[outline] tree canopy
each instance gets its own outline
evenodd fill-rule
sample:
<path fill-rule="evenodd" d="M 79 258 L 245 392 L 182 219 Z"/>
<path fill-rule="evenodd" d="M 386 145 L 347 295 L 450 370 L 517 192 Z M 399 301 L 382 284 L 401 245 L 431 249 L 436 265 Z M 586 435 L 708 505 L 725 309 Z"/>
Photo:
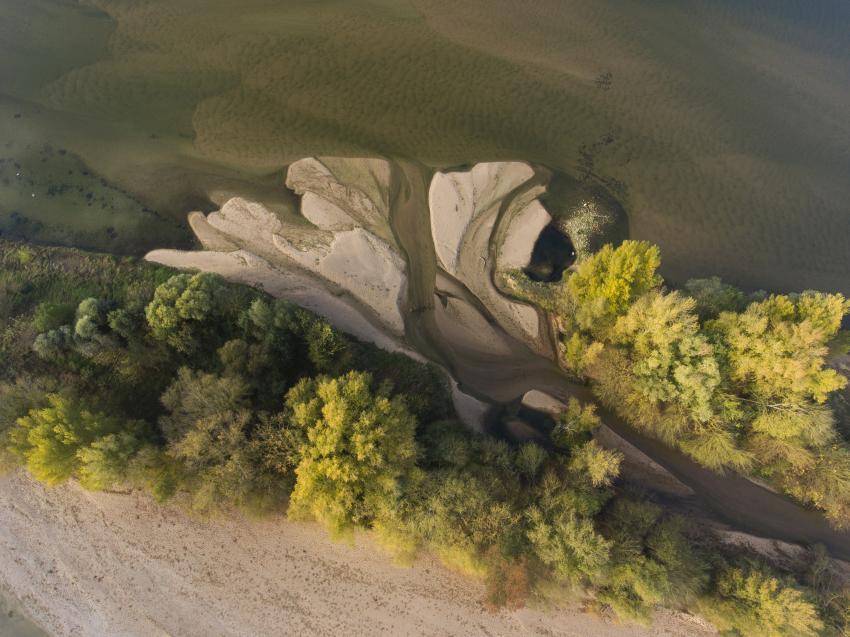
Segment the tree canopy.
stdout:
<path fill-rule="evenodd" d="M 83 485 L 91 489 L 105 489 L 120 481 L 126 474 L 127 462 L 144 444 L 149 435 L 144 424 L 137 421 L 128 423 L 101 413 L 92 413 L 79 401 L 57 394 L 50 394 L 45 397 L 46 406 L 31 409 L 28 414 L 17 419 L 17 428 L 11 432 L 10 440 L 12 451 L 22 457 L 27 468 L 35 477 L 49 485 L 56 485 L 73 476 L 78 477 Z"/>
<path fill-rule="evenodd" d="M 836 525 L 850 525 L 850 481 L 844 469 L 850 448 L 839 435 L 828 399 L 847 385 L 847 379 L 828 364 L 828 356 L 845 337 L 840 328 L 850 304 L 842 295 L 816 292 L 783 295 L 758 293 L 750 297 L 716 278 L 693 280 L 685 285 L 686 294 L 665 289 L 656 272 L 661 260 L 657 248 L 643 242 L 625 242 L 616 248 L 609 245 L 585 260 L 559 286 L 560 304 L 554 305 L 562 335 L 561 359 L 565 367 L 590 380 L 599 398 L 630 423 L 675 446 L 708 468 L 752 471 L 803 502 L 821 508 Z M 562 424 L 552 434 L 556 442 L 566 434 Z"/>
<path fill-rule="evenodd" d="M 660 263 L 660 252 L 656 246 L 644 241 L 625 241 L 617 248 L 607 244 L 596 253 L 579 264 L 575 272 L 566 278 L 561 297 L 562 313 L 570 317 L 580 329 L 588 331 L 598 338 L 603 337 L 613 326 L 617 318 L 625 313 L 636 299 L 661 284 L 661 277 L 656 273 Z"/>
<path fill-rule="evenodd" d="M 777 577 L 752 564 L 740 566 L 727 566 L 718 573 L 716 585 L 717 596 L 703 603 L 702 611 L 719 629 L 741 637 L 815 637 L 823 627 L 816 607 L 801 590 L 790 582 Z"/>
<path fill-rule="evenodd" d="M 440 370 L 350 339 L 304 309 L 209 275 L 183 275 L 139 261 L 63 251 L 32 246 L 26 259 L 0 239 L 0 311 L 13 318 L 0 326 L 0 441 L 11 459 L 52 485 L 74 477 L 85 488 L 143 487 L 154 497 L 208 516 L 235 508 L 252 513 L 283 512 L 319 520 L 338 535 L 357 528 L 370 530 L 400 560 L 426 549 L 453 567 L 485 580 L 487 604 L 514 607 L 583 595 L 587 605 L 612 611 L 622 620 L 646 621 L 656 606 L 721 613 L 718 623 L 742 634 L 813 634 L 823 621 L 800 587 L 774 568 L 748 561 L 710 536 L 638 495 L 618 475 L 622 456 L 593 440 L 600 421 L 594 405 L 570 400 L 554 427 L 552 449 L 532 443 L 517 445 L 469 430 L 456 420 L 447 384 Z M 559 321 L 581 370 L 616 409 L 709 466 L 749 465 L 793 496 L 827 510 L 836 520 L 847 519 L 850 492 L 848 450 L 836 432 L 829 407 L 809 388 L 790 397 L 757 389 L 778 381 L 745 374 L 732 379 L 733 360 L 761 353 L 726 346 L 724 312 L 740 311 L 720 302 L 703 316 L 700 303 L 659 288 L 656 248 L 632 242 L 590 258 L 572 293 L 558 286 L 563 300 L 588 320 L 583 327 L 569 316 Z M 793 314 L 776 320 L 810 324 L 822 345 L 836 332 L 840 298 L 793 297 Z M 845 626 L 840 599 L 822 576 L 812 577 L 813 590 L 830 626 Z M 819 378 L 817 356 L 809 371 Z"/>
<path fill-rule="evenodd" d="M 303 431 L 304 441 L 299 451 L 301 460 L 295 470 L 296 481 L 291 500 L 291 514 L 313 517 L 323 522 L 335 533 L 343 532 L 354 525 L 371 520 L 386 500 L 397 499 L 403 481 L 411 479 L 417 456 L 417 448 L 414 436 L 416 423 L 402 398 L 374 394 L 370 388 L 371 377 L 365 373 L 351 372 L 339 378 L 321 377 L 301 380 L 287 395 L 286 404 L 291 413 L 291 425 Z"/>

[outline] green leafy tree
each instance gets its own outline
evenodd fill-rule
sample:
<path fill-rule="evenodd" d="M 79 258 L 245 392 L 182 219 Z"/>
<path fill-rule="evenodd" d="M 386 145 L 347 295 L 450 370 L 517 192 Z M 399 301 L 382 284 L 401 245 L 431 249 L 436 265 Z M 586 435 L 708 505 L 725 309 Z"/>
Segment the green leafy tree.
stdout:
<path fill-rule="evenodd" d="M 334 533 L 339 534 L 355 524 L 368 523 L 383 504 L 396 498 L 403 483 L 414 470 L 418 450 L 414 438 L 416 421 L 407 409 L 402 398 L 375 394 L 370 390 L 371 376 L 358 372 L 351 372 L 339 378 L 304 379 L 288 393 L 286 402 L 291 414 L 291 425 L 304 431 L 305 441 L 300 450 L 301 459 L 296 469 L 296 483 L 291 498 L 290 513 L 297 517 L 312 517 L 321 521 Z"/>
<path fill-rule="evenodd" d="M 619 474 L 620 465 L 623 459 L 623 454 L 617 451 L 602 448 L 594 439 L 575 448 L 570 457 L 569 466 L 570 470 L 581 476 L 586 476 L 593 487 L 609 487 Z"/>
<path fill-rule="evenodd" d="M 561 354 L 561 358 L 567 369 L 571 371 L 580 378 L 585 378 L 589 369 L 597 359 L 604 348 L 604 344 L 600 342 L 584 336 L 580 332 L 576 331 L 569 336 L 563 339 L 563 348 Z"/>
<path fill-rule="evenodd" d="M 720 423 L 715 421 L 694 428 L 686 432 L 681 433 L 677 438 L 677 445 L 700 464 L 716 471 L 727 469 L 742 471 L 749 470 L 753 464 L 753 454 L 745 449 L 741 449 L 734 433 Z"/>
<path fill-rule="evenodd" d="M 250 444 L 247 434 L 254 425 L 252 413 L 248 410 L 219 412 L 197 418 L 187 430 L 169 445 L 167 454 L 181 463 L 181 486 L 187 489 L 191 496 L 191 505 L 194 510 L 205 513 L 230 506 L 264 509 L 283 500 L 285 480 L 263 480 L 262 465 L 256 455 L 257 447 Z"/>
<path fill-rule="evenodd" d="M 221 306 L 221 300 L 224 295 L 220 280 L 216 276 L 204 273 L 194 274 L 177 274 L 156 288 L 153 298 L 145 310 L 147 321 L 153 335 L 157 338 L 165 341 L 177 350 L 186 353 L 193 352 L 200 344 L 199 332 L 201 328 L 219 313 Z"/>
<path fill-rule="evenodd" d="M 837 333 L 843 316 L 850 307 L 844 296 L 807 292 L 795 296 L 774 295 L 761 302 L 751 303 L 743 313 L 724 312 L 710 325 L 724 346 L 730 376 L 740 394 L 751 397 L 769 407 L 806 404 L 810 402 L 823 403 L 830 393 L 846 386 L 847 380 L 836 371 L 825 367 L 825 359 L 828 352 L 827 344 Z"/>
<path fill-rule="evenodd" d="M 623 619 L 648 624 L 652 608 L 661 603 L 684 607 L 701 592 L 707 581 L 706 565 L 694 551 L 684 534 L 685 524 L 681 518 L 664 516 L 661 509 L 653 504 L 621 498 L 615 501 L 606 514 L 603 525 L 607 536 L 612 543 L 611 559 L 608 570 L 600 581 L 598 600 L 609 606 Z"/>
<path fill-rule="evenodd" d="M 815 545 L 809 551 L 807 556 L 809 560 L 803 580 L 812 594 L 813 598 L 817 603 L 825 626 L 824 634 L 840 637 L 847 637 L 850 633 L 850 592 L 847 588 L 845 579 L 842 575 L 840 563 L 832 559 L 824 545 Z"/>
<path fill-rule="evenodd" d="M 524 513 L 527 526 L 526 535 L 534 555 L 548 568 L 555 579 L 562 582 L 580 583 L 597 578 L 608 563 L 612 543 L 598 532 L 592 516 L 596 514 L 605 498 L 586 498 L 584 493 L 573 488 L 554 470 L 549 470 L 533 490 L 533 500 Z"/>
<path fill-rule="evenodd" d="M 74 343 L 73 333 L 69 325 L 66 325 L 38 335 L 35 339 L 32 346 L 33 350 L 40 358 L 48 360 L 58 358 L 70 351 L 73 347 Z"/>
<path fill-rule="evenodd" d="M 695 308 L 700 320 L 704 321 L 715 318 L 722 312 L 738 312 L 744 309 L 746 302 L 746 297 L 742 291 L 732 285 L 724 284 L 720 278 L 715 276 L 710 278 L 692 279 L 686 282 L 684 289 L 689 296 L 695 300 Z"/>
<path fill-rule="evenodd" d="M 18 428 L 17 420 L 31 411 L 46 404 L 46 396 L 56 391 L 59 384 L 55 378 L 33 377 L 27 374 L 22 374 L 10 382 L 0 382 L 0 472 L 8 470 L 18 465 L 22 458 L 12 452 L 10 435 Z"/>
<path fill-rule="evenodd" d="M 70 324 L 74 317 L 74 310 L 72 304 L 62 303 L 41 302 L 36 308 L 33 317 L 33 327 L 40 333 L 48 332 L 57 329 L 63 325 Z"/>
<path fill-rule="evenodd" d="M 46 396 L 47 406 L 34 409 L 17 421 L 17 427 L 9 433 L 11 450 L 22 458 L 27 469 L 39 480 L 49 485 L 56 485 L 75 475 L 80 476 L 88 488 L 107 488 L 122 478 L 122 460 L 131 457 L 143 444 L 145 426 L 138 422 L 128 423 L 113 417 L 89 411 L 78 401 L 56 394 Z"/>
<path fill-rule="evenodd" d="M 348 362 L 348 341 L 343 335 L 336 331 L 327 323 L 323 321 L 314 321 L 306 334 L 309 358 L 318 372 L 329 373 L 340 371 L 344 364 Z"/>
<path fill-rule="evenodd" d="M 534 443 L 524 443 L 517 451 L 514 458 L 514 464 L 518 473 L 523 477 L 529 480 L 535 479 L 538 475 L 548 459 L 548 453 L 542 448 Z"/>
<path fill-rule="evenodd" d="M 248 388 L 239 376 L 229 376 L 221 377 L 214 374 L 199 372 L 183 367 L 178 370 L 177 376 L 161 397 L 161 401 L 169 413 L 160 418 L 160 427 L 167 441 L 171 442 L 181 439 L 194 426 L 195 422 L 203 418 L 240 410 L 248 407 Z"/>
<path fill-rule="evenodd" d="M 74 335 L 80 339 L 87 340 L 94 339 L 97 335 L 103 332 L 107 322 L 107 316 L 108 304 L 94 298 L 87 298 L 80 302 L 76 311 L 76 319 L 74 325 Z"/>
<path fill-rule="evenodd" d="M 115 433 L 111 433 L 93 440 L 88 446 L 81 447 L 76 453 L 79 464 L 76 474 L 81 485 L 86 489 L 96 491 L 113 488 L 127 480 L 131 464 L 137 455 L 150 439 L 147 425 L 141 421 L 125 424 L 125 429 Z"/>
<path fill-rule="evenodd" d="M 558 415 L 555 427 L 551 435 L 553 441 L 561 447 L 568 448 L 588 440 L 596 429 L 601 425 L 601 421 L 596 413 L 596 406 L 592 404 L 583 404 L 578 400 L 571 397 L 568 401 L 564 410 Z"/>
<path fill-rule="evenodd" d="M 811 452 L 813 463 L 808 467 L 780 472 L 778 478 L 779 483 L 787 493 L 804 502 L 824 510 L 827 518 L 838 528 L 847 528 L 850 524 L 850 451 L 844 445 L 832 444 Z"/>
<path fill-rule="evenodd" d="M 487 568 L 485 557 L 490 547 L 499 547 L 515 528 L 519 518 L 507 497 L 504 483 L 500 482 L 499 472 L 485 465 L 477 469 L 449 469 L 433 472 L 423 487 L 429 494 L 417 512 L 417 532 L 437 555 L 450 566 L 471 575 L 485 576 Z"/>
<path fill-rule="evenodd" d="M 700 332 L 694 301 L 675 292 L 665 294 L 656 290 L 639 298 L 617 322 L 613 330 L 613 342 L 625 347 L 629 354 L 631 378 L 626 381 L 639 396 L 651 404 L 677 403 L 685 410 L 689 419 L 704 422 L 713 417 L 712 400 L 721 380 L 719 367 L 712 346 Z"/>

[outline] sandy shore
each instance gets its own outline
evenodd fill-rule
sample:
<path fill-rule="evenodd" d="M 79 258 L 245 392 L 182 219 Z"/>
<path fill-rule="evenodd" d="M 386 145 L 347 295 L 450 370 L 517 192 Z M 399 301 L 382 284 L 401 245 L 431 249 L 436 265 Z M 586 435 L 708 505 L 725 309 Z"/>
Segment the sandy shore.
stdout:
<path fill-rule="evenodd" d="M 222 635 L 526 635 L 593 636 L 706 635 L 712 633 L 689 617 L 664 612 L 651 629 L 620 625 L 571 609 L 488 612 L 482 604 L 482 586 L 442 568 L 431 559 L 422 559 L 411 567 L 397 567 L 363 534 L 352 545 L 331 542 L 317 525 L 293 523 L 279 519 L 261 521 L 230 517 L 204 523 L 136 494 L 87 493 L 73 483 L 48 490 L 21 473 L 0 477 L 0 575 L 35 620 L 55 635 L 91 636 L 170 635 L 207 637 Z"/>

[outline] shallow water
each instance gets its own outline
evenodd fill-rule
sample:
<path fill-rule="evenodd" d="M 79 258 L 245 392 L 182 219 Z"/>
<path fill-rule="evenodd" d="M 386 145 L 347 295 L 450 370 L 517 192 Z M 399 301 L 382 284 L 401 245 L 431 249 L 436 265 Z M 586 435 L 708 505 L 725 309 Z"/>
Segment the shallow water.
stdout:
<path fill-rule="evenodd" d="M 837 0 L 815 4 L 793 0 L 634 2 L 623 0 L 491 0 L 305 1 L 243 0 L 235 17 L 231 0 L 153 0 L 129 3 L 118 0 L 0 0 L 0 159 L 0 230 L 19 236 L 128 252 L 189 242 L 183 218 L 188 209 L 211 206 L 207 201 L 242 192 L 276 204 L 281 214 L 291 214 L 280 172 L 289 161 L 307 155 L 383 154 L 443 166 L 492 159 L 527 159 L 605 186 L 627 209 L 631 236 L 657 241 L 664 251 L 665 273 L 676 282 L 693 275 L 720 274 L 748 287 L 850 289 L 850 149 L 850 37 L 850 4 Z M 46 144 L 63 157 L 43 155 Z"/>
<path fill-rule="evenodd" d="M 2 589 L 0 589 L 0 634 L 4 637 L 47 637 L 48 633 L 43 630 L 24 614 L 17 601 L 6 595 Z"/>

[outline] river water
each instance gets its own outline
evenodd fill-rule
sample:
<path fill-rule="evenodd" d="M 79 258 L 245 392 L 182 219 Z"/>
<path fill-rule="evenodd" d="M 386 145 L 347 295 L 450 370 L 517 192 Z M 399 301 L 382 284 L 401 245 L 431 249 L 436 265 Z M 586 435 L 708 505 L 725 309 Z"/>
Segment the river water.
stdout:
<path fill-rule="evenodd" d="M 623 0 L 470 0 L 461 4 L 450 0 L 241 0 L 0 0 L 0 230 L 4 235 L 132 253 L 191 242 L 183 217 L 191 209 L 208 209 L 234 193 L 260 199 L 284 215 L 292 211 L 280 174 L 286 164 L 302 156 L 375 154 L 416 159 L 434 167 L 494 159 L 523 159 L 604 185 L 627 209 L 631 234 L 661 244 L 667 277 L 719 274 L 748 287 L 850 289 L 850 252 L 845 248 L 850 231 L 850 117 L 850 5 L 842 0 L 685 0 L 675 3 Z"/>
<path fill-rule="evenodd" d="M 46 637 L 48 634 L 33 622 L 23 611 L 17 601 L 7 595 L 0 586 L 0 634 L 4 637 Z"/>

